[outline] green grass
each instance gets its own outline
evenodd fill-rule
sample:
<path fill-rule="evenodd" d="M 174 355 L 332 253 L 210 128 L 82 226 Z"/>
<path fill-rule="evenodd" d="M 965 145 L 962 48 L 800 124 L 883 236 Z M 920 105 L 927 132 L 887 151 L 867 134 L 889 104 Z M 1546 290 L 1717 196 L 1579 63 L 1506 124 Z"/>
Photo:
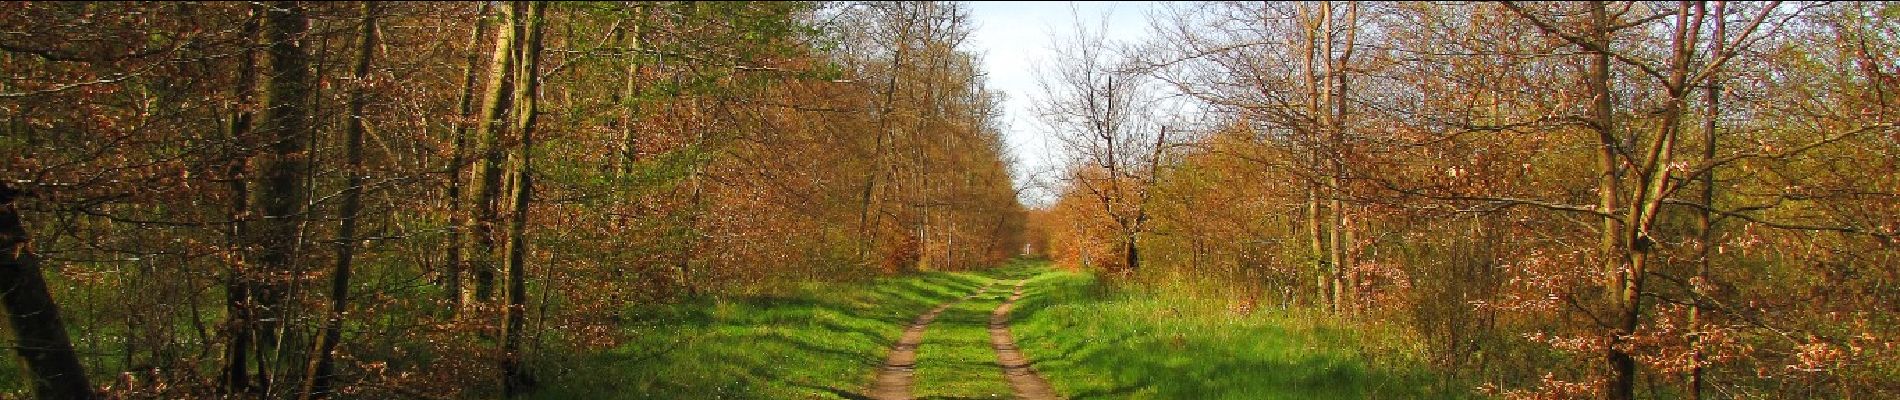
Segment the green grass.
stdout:
<path fill-rule="evenodd" d="M 622 327 L 633 340 L 610 351 L 542 360 L 543 384 L 535 399 L 859 399 L 903 327 L 920 313 L 993 282 L 992 290 L 948 309 L 931 325 L 919 350 L 914 393 L 919 399 L 992 399 L 1012 397 L 988 343 L 988 314 L 1006 298 L 1016 279 L 1030 278 L 1027 294 L 1012 314 L 1012 329 L 1020 347 L 1034 360 L 1034 368 L 1071 399 L 1256 399 L 1472 398 L 1424 371 L 1396 361 L 1370 367 L 1359 332 L 1322 318 L 1264 312 L 1244 316 L 1228 311 L 1222 303 L 1141 290 L 1108 291 L 1087 274 L 1048 270 L 1046 263 L 1022 262 L 980 273 L 929 273 L 856 284 L 807 284 L 780 297 L 742 297 L 635 308 L 633 321 Z"/>
<path fill-rule="evenodd" d="M 1013 316 L 1013 331 L 1019 345 L 1034 362 L 1033 367 L 1059 391 L 1073 399 L 1355 399 L 1378 398 L 1461 398 L 1473 396 L 1460 390 L 1449 390 L 1422 367 L 1368 367 L 1353 331 L 1330 326 L 1320 318 L 1264 312 L 1243 316 L 1227 310 L 1224 304 L 1134 290 L 1111 293 L 1101 288 L 1092 275 L 1067 272 L 1048 272 L 1035 277 Z"/>
<path fill-rule="evenodd" d="M 1001 375 L 987 329 L 990 313 L 1006 298 L 1009 281 L 996 281 L 986 292 L 947 310 L 929 327 L 919 348 L 913 395 L 919 399 L 939 399 L 1010 398 L 1011 391 Z"/>
<path fill-rule="evenodd" d="M 976 273 L 932 273 L 853 284 L 804 284 L 787 296 L 731 298 L 635 308 L 634 321 L 623 325 L 630 342 L 607 351 L 567 359 L 551 358 L 536 367 L 546 375 L 534 399 L 858 399 L 902 330 L 916 316 L 937 305 L 970 293 L 991 279 Z M 944 340 L 957 341 L 966 332 L 941 330 L 949 322 L 962 323 L 967 307 L 943 315 L 926 335 L 926 343 Z M 974 357 L 961 349 L 928 356 L 941 363 L 942 357 Z M 960 389 L 986 390 L 958 384 Z M 983 371 L 997 371 L 992 363 Z"/>

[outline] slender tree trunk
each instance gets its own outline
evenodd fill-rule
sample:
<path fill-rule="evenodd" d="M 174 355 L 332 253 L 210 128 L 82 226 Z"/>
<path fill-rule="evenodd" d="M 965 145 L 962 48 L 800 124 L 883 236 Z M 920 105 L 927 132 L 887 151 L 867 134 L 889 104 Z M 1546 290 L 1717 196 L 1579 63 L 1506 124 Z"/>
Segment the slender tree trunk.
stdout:
<path fill-rule="evenodd" d="M 877 130 L 873 146 L 873 156 L 865 177 L 865 184 L 861 193 L 859 227 L 861 236 L 859 250 L 860 259 L 865 258 L 870 250 L 876 246 L 879 221 L 877 190 L 879 179 L 885 172 L 885 158 L 887 143 L 896 141 L 895 125 L 892 121 L 892 112 L 895 108 L 895 95 L 900 74 L 903 70 L 910 45 L 912 29 L 916 19 L 904 14 L 898 36 L 895 41 L 885 85 L 882 102 L 878 106 L 876 118 Z M 895 7 L 904 7 L 903 3 L 893 3 Z"/>
<path fill-rule="evenodd" d="M 699 292 L 692 276 L 692 264 L 696 258 L 700 236 L 701 217 L 704 210 L 703 196 L 704 186 L 702 181 L 703 167 L 711 161 L 704 150 L 705 143 L 705 130 L 701 129 L 695 133 L 693 145 L 696 150 L 695 157 L 688 179 L 690 190 L 687 220 L 684 225 L 688 236 L 680 250 L 682 254 L 675 260 L 675 271 L 676 283 L 690 296 L 697 296 Z M 691 103 L 696 113 L 701 107 L 696 97 Z"/>
<path fill-rule="evenodd" d="M 1602 256 L 1604 283 L 1611 297 L 1621 297 L 1623 261 L 1620 236 L 1622 231 L 1621 222 L 1613 216 L 1617 211 L 1622 193 L 1619 182 L 1621 174 L 1619 158 L 1621 140 L 1618 136 L 1614 116 L 1614 94 L 1611 90 L 1611 62 L 1609 53 L 1592 51 L 1590 55 L 1591 63 L 1586 82 L 1592 96 L 1591 123 L 1598 136 L 1597 159 L 1598 164 L 1597 187 L 1598 200 L 1597 209 L 1604 213 L 1599 239 L 1599 252 Z M 1608 49 L 1611 44 L 1610 36 L 1613 23 L 1609 18 L 1604 1 L 1591 1 L 1589 13 L 1593 22 L 1593 39 L 1599 48 Z"/>
<path fill-rule="evenodd" d="M 1664 103 L 1657 133 L 1644 145 L 1645 154 L 1637 176 L 1642 185 L 1631 202 L 1623 238 L 1627 246 L 1628 262 L 1617 307 L 1617 318 L 1609 348 L 1612 373 L 1608 381 L 1610 398 L 1617 400 L 1634 399 L 1634 387 L 1638 378 L 1636 361 L 1623 344 L 1640 325 L 1642 293 L 1649 263 L 1660 244 L 1651 236 L 1670 179 L 1668 166 L 1673 159 L 1688 89 L 1686 85 L 1689 63 L 1693 56 L 1695 36 L 1699 34 L 1702 17 L 1698 9 L 1692 19 L 1690 7 L 1686 4 L 1677 12 L 1677 21 L 1672 43 L 1673 55 L 1664 86 L 1668 97 Z"/>
<path fill-rule="evenodd" d="M 1318 198 L 1319 186 L 1316 182 L 1309 182 L 1307 186 L 1306 201 L 1306 229 L 1310 247 L 1309 252 L 1314 264 L 1317 284 L 1316 306 L 1322 309 L 1329 310 L 1333 309 L 1334 300 L 1333 293 L 1332 276 L 1328 261 L 1324 256 L 1325 252 L 1325 235 L 1321 222 L 1324 217 L 1321 203 Z"/>
<path fill-rule="evenodd" d="M 243 249 L 247 240 L 244 221 L 250 218 L 247 167 L 252 154 L 251 130 L 255 113 L 250 108 L 255 100 L 257 70 L 255 46 L 264 12 L 260 5 L 252 5 L 250 18 L 243 24 L 243 37 L 250 43 L 241 54 L 235 91 L 237 108 L 227 129 L 233 148 L 231 159 L 227 161 L 227 188 L 230 198 L 226 242 L 236 253 L 225 277 L 226 321 L 223 331 L 227 338 L 219 380 L 219 392 L 226 394 L 244 393 L 250 390 L 249 353 L 254 338 L 252 313 L 255 300 L 250 296 L 251 268 L 245 262 L 247 255 Z"/>
<path fill-rule="evenodd" d="M 627 29 L 631 33 L 626 33 L 626 55 L 625 80 L 620 92 L 615 95 L 615 104 L 622 108 L 622 114 L 617 122 L 621 134 L 620 143 L 622 147 L 619 172 L 623 174 L 631 172 L 639 157 L 638 131 L 635 125 L 639 112 L 637 95 L 639 87 L 640 65 L 643 29 L 648 5 L 637 5 L 636 18 Z"/>
<path fill-rule="evenodd" d="M 1351 155 L 1348 134 L 1349 105 L 1348 101 L 1350 67 L 1357 40 L 1357 21 L 1359 17 L 1359 2 L 1348 2 L 1345 20 L 1343 49 L 1338 50 L 1339 55 L 1337 61 L 1327 68 L 1335 86 L 1329 97 L 1332 103 L 1329 130 L 1333 136 L 1330 144 L 1334 149 L 1333 194 L 1334 223 L 1333 232 L 1332 263 L 1340 275 L 1343 292 L 1340 301 L 1348 313 L 1355 312 L 1358 305 L 1357 292 L 1357 280 L 1350 252 L 1353 246 L 1351 221 L 1347 219 L 1345 198 L 1349 178 L 1346 159 Z"/>
<path fill-rule="evenodd" d="M 1695 278 L 1690 282 L 1693 295 L 1689 317 L 1692 365 L 1688 381 L 1690 399 L 1697 400 L 1703 398 L 1705 356 L 1702 335 L 1706 325 L 1702 313 L 1702 304 L 1708 296 L 1704 289 L 1710 284 L 1711 255 L 1716 229 L 1711 211 L 1714 207 L 1717 176 L 1716 169 L 1711 168 L 1702 179 L 1700 202 L 1703 206 L 1697 216 L 1697 270 Z M 1705 162 L 1715 160 L 1718 122 L 1720 115 L 1720 94 L 1722 87 L 1720 78 L 1713 75 L 1704 91 L 1703 145 L 1701 157 Z M 1714 23 L 1712 53 L 1720 53 L 1726 45 L 1726 3 L 1717 1 L 1713 9 Z"/>
<path fill-rule="evenodd" d="M 42 274 L 37 255 L 32 247 L 15 203 L 23 194 L 0 180 L 0 289 L 0 310 L 7 314 L 8 331 L 14 334 L 14 352 L 19 358 L 27 381 L 36 398 L 45 400 L 66 399 L 89 399 L 95 397 L 86 375 L 73 349 L 68 333 Z"/>
<path fill-rule="evenodd" d="M 1312 129 L 1307 135 L 1309 164 L 1314 170 L 1307 180 L 1307 231 L 1310 242 L 1310 255 L 1316 268 L 1320 303 L 1322 309 L 1336 312 L 1338 301 L 1336 295 L 1335 268 L 1328 256 L 1326 221 L 1329 220 L 1321 198 L 1324 188 L 1318 175 L 1322 169 L 1320 165 L 1325 162 L 1323 151 L 1318 145 L 1322 139 L 1317 129 Z M 1322 111 L 1325 91 L 1322 87 L 1318 60 L 1320 52 L 1319 41 L 1327 14 L 1312 16 L 1309 8 L 1301 7 L 1299 11 L 1303 32 L 1300 48 L 1302 55 L 1302 80 L 1306 94 L 1306 112 L 1324 120 L 1331 113 Z"/>
<path fill-rule="evenodd" d="M 1126 242 L 1124 255 L 1126 270 L 1129 274 L 1139 271 L 1140 267 L 1138 232 L 1131 232 L 1126 235 L 1125 243 Z"/>
<path fill-rule="evenodd" d="M 1598 164 L 1597 187 L 1598 200 L 1597 209 L 1603 212 L 1599 240 L 1599 253 L 1602 258 L 1602 272 L 1606 294 L 1620 314 L 1625 306 L 1626 290 L 1629 283 L 1624 269 L 1630 265 L 1629 251 L 1624 246 L 1625 225 L 1614 216 L 1619 210 L 1619 197 L 1623 195 L 1619 182 L 1622 173 L 1620 166 L 1621 140 L 1618 136 L 1614 116 L 1614 93 L 1611 89 L 1610 55 L 1605 51 L 1590 51 L 1591 64 L 1585 79 L 1592 96 L 1591 122 L 1598 136 L 1597 160 Z M 1606 354 L 1610 375 L 1605 392 L 1612 399 L 1628 399 L 1633 396 L 1634 360 L 1625 351 L 1615 348 L 1623 342 L 1622 333 L 1612 331 L 1611 347 Z M 1610 49 L 1612 25 L 1605 1 L 1590 1 L 1588 10 L 1592 25 L 1592 40 L 1598 49 Z"/>
<path fill-rule="evenodd" d="M 363 142 L 366 129 L 364 109 L 368 101 L 367 84 L 377 42 L 376 2 L 362 2 L 362 29 L 353 76 L 356 85 L 350 96 L 345 142 L 347 162 L 346 171 L 346 184 L 339 217 L 338 239 L 335 244 L 337 257 L 330 289 L 331 301 L 314 348 L 313 358 L 305 374 L 305 385 L 301 395 L 303 399 L 323 398 L 330 394 L 333 378 L 334 350 L 341 338 L 341 323 L 348 306 L 349 289 L 356 238 L 357 220 L 361 205 L 364 170 Z"/>
<path fill-rule="evenodd" d="M 292 268 L 299 239 L 299 224 L 306 201 L 310 159 L 308 154 L 312 121 L 309 109 L 314 82 L 304 39 L 309 29 L 309 21 L 300 2 L 282 1 L 269 5 L 265 29 L 270 78 L 265 86 L 264 97 L 267 107 L 262 128 L 269 139 L 261 167 L 262 179 L 252 198 L 262 218 L 251 232 L 251 244 L 258 248 L 257 267 L 250 293 L 254 299 L 252 318 L 257 360 L 270 360 L 276 354 L 279 334 L 285 324 L 288 291 L 293 273 Z M 269 393 L 273 379 L 260 362 L 256 390 Z"/>
<path fill-rule="evenodd" d="M 529 2 L 516 1 L 511 6 L 515 15 L 520 16 L 525 12 L 525 22 L 516 24 L 517 36 L 523 38 L 518 57 L 519 67 L 517 74 L 520 84 L 514 96 L 519 103 L 515 117 L 515 129 L 520 135 L 521 145 L 517 151 L 518 166 L 508 240 L 506 265 L 507 275 L 506 307 L 504 311 L 503 354 L 501 365 L 504 396 L 514 397 L 525 393 L 533 387 L 534 379 L 523 363 L 522 345 L 525 320 L 527 293 L 525 288 L 527 243 L 525 237 L 532 194 L 532 150 L 537 117 L 539 80 L 538 69 L 542 43 L 543 17 L 546 3 L 541 1 Z"/>
<path fill-rule="evenodd" d="M 463 272 L 466 268 L 464 257 L 464 234 L 461 222 L 464 202 L 462 194 L 468 147 L 469 121 L 474 115 L 474 93 L 479 67 L 479 52 L 475 51 L 487 36 L 491 24 L 488 16 L 490 3 L 482 1 L 476 28 L 471 36 L 469 50 L 466 56 L 462 88 L 458 101 L 458 119 L 454 122 L 453 134 L 454 148 L 447 172 L 449 184 L 446 195 L 448 206 L 448 242 L 443 281 L 443 289 L 451 314 L 459 313 L 462 305 L 462 294 Z"/>
<path fill-rule="evenodd" d="M 1338 199 L 1337 178 L 1329 178 L 1329 186 L 1333 186 L 1334 199 L 1329 200 L 1331 212 L 1328 219 L 1327 239 L 1328 243 L 1326 256 L 1332 273 L 1333 303 L 1333 311 L 1337 313 L 1349 313 L 1352 306 L 1351 288 L 1346 281 L 1347 268 L 1343 255 L 1345 223 L 1343 203 Z"/>
<path fill-rule="evenodd" d="M 1356 313 L 1361 305 L 1358 291 L 1360 276 L 1352 266 L 1356 265 L 1354 239 L 1356 230 L 1355 224 L 1363 224 L 1363 220 L 1357 220 L 1347 213 L 1339 212 L 1341 220 L 1338 233 L 1341 237 L 1339 248 L 1335 251 L 1336 263 L 1341 271 L 1341 284 L 1344 289 L 1343 303 L 1346 313 Z M 1345 208 L 1342 201 L 1342 210 Z"/>
<path fill-rule="evenodd" d="M 503 28 L 499 30 L 482 105 L 482 114 L 477 123 L 477 137 L 476 152 L 481 155 L 474 181 L 474 215 L 469 216 L 466 228 L 470 236 L 466 247 L 472 254 L 466 254 L 474 278 L 475 288 L 464 303 L 487 302 L 492 298 L 495 274 L 496 242 L 495 228 L 500 219 L 500 206 L 504 153 L 502 139 L 507 128 L 508 111 L 513 102 L 515 47 L 517 15 L 512 8 L 503 8 L 502 16 Z"/>

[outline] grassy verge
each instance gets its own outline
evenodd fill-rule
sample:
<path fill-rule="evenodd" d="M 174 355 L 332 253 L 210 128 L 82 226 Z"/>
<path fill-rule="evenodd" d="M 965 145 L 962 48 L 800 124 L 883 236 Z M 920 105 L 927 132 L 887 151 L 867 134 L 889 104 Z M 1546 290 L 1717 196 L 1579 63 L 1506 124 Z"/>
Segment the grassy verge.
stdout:
<path fill-rule="evenodd" d="M 1050 272 L 1031 280 L 1027 295 L 1015 311 L 1013 329 L 1019 345 L 1035 362 L 1034 368 L 1071 399 L 1355 399 L 1378 398 L 1453 398 L 1472 397 L 1457 390 L 1449 390 L 1422 367 L 1368 367 L 1352 331 L 1332 326 L 1318 318 L 1264 312 L 1243 316 L 1230 311 L 1221 303 L 1135 291 L 1106 293 L 1089 274 Z"/>
<path fill-rule="evenodd" d="M 917 315 L 937 305 L 970 293 L 991 279 L 975 273 L 928 273 L 859 284 L 806 284 L 786 296 L 732 298 L 637 308 L 633 322 L 622 325 L 631 341 L 608 351 L 565 359 L 547 359 L 540 371 L 560 371 L 544 378 L 542 389 L 533 396 L 540 399 L 823 399 L 857 399 L 901 331 Z M 963 331 L 947 337 L 937 330 L 947 322 L 966 323 L 970 305 L 940 317 L 925 341 L 962 340 Z M 963 349 L 929 357 L 967 357 Z M 993 363 L 982 370 L 995 375 Z M 941 350 L 924 349 L 920 355 Z M 920 371 L 922 377 L 935 372 Z M 922 364 L 945 361 L 933 359 Z"/>

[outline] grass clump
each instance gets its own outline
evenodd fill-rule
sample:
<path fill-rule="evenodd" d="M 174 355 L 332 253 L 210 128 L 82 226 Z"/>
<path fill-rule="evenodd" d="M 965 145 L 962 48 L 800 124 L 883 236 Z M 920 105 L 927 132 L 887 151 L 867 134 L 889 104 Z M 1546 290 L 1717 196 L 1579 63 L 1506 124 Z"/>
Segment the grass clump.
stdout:
<path fill-rule="evenodd" d="M 1423 366 L 1370 366 L 1353 330 L 1342 328 L 1322 317 L 1291 313 L 1263 312 L 1244 315 L 1228 310 L 1224 302 L 1136 289 L 1108 292 L 1092 275 L 1070 272 L 1049 272 L 1033 278 L 1012 319 L 1018 346 L 1035 361 L 1034 368 L 1070 399 L 1355 399 L 1378 398 L 1471 398 L 1467 392 L 1448 390 Z"/>

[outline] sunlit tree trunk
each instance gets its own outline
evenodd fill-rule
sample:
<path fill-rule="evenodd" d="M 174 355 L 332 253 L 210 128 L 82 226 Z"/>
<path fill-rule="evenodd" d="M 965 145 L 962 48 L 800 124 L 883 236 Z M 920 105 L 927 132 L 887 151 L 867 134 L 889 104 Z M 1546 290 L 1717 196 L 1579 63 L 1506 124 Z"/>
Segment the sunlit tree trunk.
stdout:
<path fill-rule="evenodd" d="M 467 248 L 468 270 L 473 274 L 474 290 L 468 292 L 463 300 L 465 304 L 485 303 L 492 299 L 496 264 L 496 227 L 501 217 L 500 205 L 505 151 L 503 140 L 508 127 L 507 117 L 514 100 L 515 35 L 518 16 L 513 9 L 504 7 L 501 14 L 502 27 L 498 32 L 481 110 L 477 122 L 475 151 L 480 157 L 472 180 L 474 209 L 464 226 L 469 236 Z"/>
<path fill-rule="evenodd" d="M 524 394 L 534 386 L 534 379 L 524 364 L 523 343 L 527 302 L 525 261 L 527 254 L 526 230 L 533 189 L 532 181 L 533 169 L 532 157 L 535 127 L 538 115 L 539 63 L 542 46 L 543 15 L 547 2 L 528 2 L 516 1 L 511 5 L 513 14 L 522 17 L 522 21 L 515 24 L 516 36 L 522 38 L 518 53 L 519 68 L 516 73 L 520 84 L 514 95 L 518 102 L 514 121 L 521 143 L 516 152 L 517 166 L 508 235 L 506 266 L 507 277 L 506 304 L 504 311 L 503 342 L 501 367 L 504 396 L 515 397 Z"/>
<path fill-rule="evenodd" d="M 458 101 L 458 117 L 454 123 L 453 135 L 454 149 L 447 168 L 448 186 L 445 197 L 448 203 L 447 253 L 442 280 L 445 297 L 449 304 L 448 311 L 452 314 L 461 312 L 463 272 L 466 268 L 465 258 L 464 228 L 462 224 L 464 200 L 462 192 L 464 184 L 468 150 L 469 120 L 474 117 L 474 93 L 479 67 L 479 46 L 486 38 L 490 29 L 489 2 L 482 2 L 475 31 L 471 34 L 469 49 L 464 60 L 464 73 L 462 86 Z"/>
<path fill-rule="evenodd" d="M 1325 162 L 1324 152 L 1319 146 L 1321 133 L 1315 129 L 1306 129 L 1306 155 L 1310 160 L 1305 164 L 1312 168 L 1307 178 L 1306 193 L 1307 228 L 1310 256 L 1314 263 L 1321 309 L 1336 310 L 1338 302 L 1335 265 L 1331 261 L 1328 243 L 1330 220 L 1323 198 L 1326 190 L 1319 175 L 1323 169 L 1318 166 Z M 1301 83 L 1304 87 L 1306 113 L 1324 119 L 1326 114 L 1321 113 L 1325 90 L 1320 78 L 1323 73 L 1320 69 L 1321 39 L 1324 15 L 1314 16 L 1310 8 L 1302 7 L 1298 9 L 1301 39 L 1298 43 L 1302 59 Z"/>
<path fill-rule="evenodd" d="M 1643 163 L 1636 172 L 1641 186 L 1630 203 L 1622 239 L 1626 245 L 1628 259 L 1617 304 L 1616 324 L 1610 344 L 1609 357 L 1612 369 L 1608 392 L 1614 400 L 1634 399 L 1634 387 L 1638 377 L 1637 362 L 1625 345 L 1628 336 L 1635 332 L 1640 324 L 1642 292 L 1649 267 L 1659 245 L 1653 236 L 1654 224 L 1670 179 L 1670 164 L 1674 157 L 1677 138 L 1680 134 L 1684 106 L 1689 90 L 1686 86 L 1689 67 L 1703 15 L 1685 3 L 1678 11 L 1672 43 L 1673 53 L 1664 83 L 1667 98 L 1663 102 L 1657 133 L 1644 145 Z"/>
<path fill-rule="evenodd" d="M 1348 313 L 1354 312 L 1358 302 L 1356 276 L 1349 252 L 1352 247 L 1352 231 L 1345 201 L 1349 152 L 1348 135 L 1348 122 L 1349 114 L 1348 93 L 1349 71 L 1357 39 L 1359 4 L 1355 2 L 1348 2 L 1343 28 L 1345 35 L 1342 48 L 1335 50 L 1340 56 L 1326 68 L 1332 79 L 1329 83 L 1334 86 L 1327 97 L 1331 103 L 1328 111 L 1331 115 L 1328 130 L 1332 136 L 1329 145 L 1332 149 L 1332 159 L 1333 169 L 1331 177 L 1333 217 L 1331 255 L 1332 263 L 1340 278 L 1339 285 L 1343 288 L 1339 302 L 1344 303 L 1343 310 Z M 1327 41 L 1328 54 L 1335 52 L 1330 36 Z"/>
<path fill-rule="evenodd" d="M 1622 141 L 1617 135 L 1614 105 L 1614 94 L 1611 90 L 1611 60 L 1608 52 L 1588 50 L 1591 62 L 1586 78 L 1586 84 L 1591 95 L 1591 124 L 1597 135 L 1596 159 L 1598 164 L 1597 179 L 1597 209 L 1603 212 L 1599 240 L 1599 252 L 1602 258 L 1602 272 L 1610 297 L 1621 297 L 1622 281 L 1621 222 L 1614 216 L 1619 206 L 1619 198 L 1622 194 L 1619 182 L 1621 175 L 1619 156 Z M 1592 39 L 1600 49 L 1609 49 L 1612 22 L 1609 18 L 1604 1 L 1591 1 L 1589 5 L 1589 13 L 1592 23 Z"/>
<path fill-rule="evenodd" d="M 631 172 L 639 157 L 638 130 L 635 125 L 639 112 L 639 102 L 638 95 L 643 47 L 642 36 L 648 5 L 636 5 L 637 11 L 629 26 L 615 34 L 625 36 L 616 41 L 624 44 L 625 58 L 624 81 L 621 90 L 614 95 L 615 105 L 621 109 L 621 116 L 611 124 L 620 131 L 619 145 L 621 154 L 619 172 L 623 174 Z"/>

